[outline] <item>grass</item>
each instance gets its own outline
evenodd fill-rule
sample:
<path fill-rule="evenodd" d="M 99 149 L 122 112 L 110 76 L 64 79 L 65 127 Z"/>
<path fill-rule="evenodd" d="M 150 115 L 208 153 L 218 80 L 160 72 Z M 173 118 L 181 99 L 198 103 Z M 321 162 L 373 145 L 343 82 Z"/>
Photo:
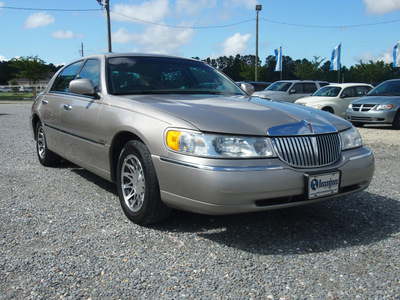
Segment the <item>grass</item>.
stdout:
<path fill-rule="evenodd" d="M 10 92 L 12 93 L 7 93 L 1 92 L 0 95 L 0 101 L 15 100 L 33 100 L 34 98 L 34 97 L 33 93 L 16 93 Z"/>

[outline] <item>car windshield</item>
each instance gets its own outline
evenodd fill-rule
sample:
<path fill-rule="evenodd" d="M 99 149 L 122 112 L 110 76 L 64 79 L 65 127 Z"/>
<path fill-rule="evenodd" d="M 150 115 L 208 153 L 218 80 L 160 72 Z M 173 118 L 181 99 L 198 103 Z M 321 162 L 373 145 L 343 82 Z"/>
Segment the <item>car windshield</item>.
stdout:
<path fill-rule="evenodd" d="M 286 92 L 290 87 L 292 83 L 290 82 L 275 82 L 265 89 L 265 91 L 279 91 Z"/>
<path fill-rule="evenodd" d="M 325 86 L 316 91 L 312 96 L 316 96 L 333 97 L 337 97 L 339 94 L 341 90 L 341 88 L 339 87 Z"/>
<path fill-rule="evenodd" d="M 206 64 L 199 61 L 174 58 L 134 57 L 117 57 L 108 59 L 107 71 L 109 92 L 115 95 L 148 94 L 214 94 L 245 95 L 245 93 L 235 84 L 219 72 Z"/>
<path fill-rule="evenodd" d="M 367 94 L 367 96 L 400 96 L 400 81 L 387 81 L 382 83 L 376 87 Z"/>

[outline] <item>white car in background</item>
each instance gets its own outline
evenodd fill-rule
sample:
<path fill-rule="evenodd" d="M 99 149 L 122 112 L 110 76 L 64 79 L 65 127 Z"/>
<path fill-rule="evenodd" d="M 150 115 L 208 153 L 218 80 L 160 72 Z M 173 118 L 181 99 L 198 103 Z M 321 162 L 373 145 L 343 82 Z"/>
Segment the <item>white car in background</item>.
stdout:
<path fill-rule="evenodd" d="M 311 96 L 299 99 L 295 101 L 296 104 L 300 104 L 306 106 L 330 112 L 345 118 L 345 113 L 348 106 L 352 101 L 363 96 L 373 89 L 373 86 L 369 84 L 357 83 L 344 83 L 342 84 L 331 84 L 327 86 L 322 87 Z"/>
<path fill-rule="evenodd" d="M 320 88 L 324 86 L 329 85 L 329 83 L 325 81 L 303 80 L 284 80 L 282 81 L 277 81 L 270 85 L 265 90 L 253 93 L 252 96 L 256 96 L 263 99 L 288 102 L 294 103 L 297 99 L 305 97 L 310 96 L 316 91 Z"/>

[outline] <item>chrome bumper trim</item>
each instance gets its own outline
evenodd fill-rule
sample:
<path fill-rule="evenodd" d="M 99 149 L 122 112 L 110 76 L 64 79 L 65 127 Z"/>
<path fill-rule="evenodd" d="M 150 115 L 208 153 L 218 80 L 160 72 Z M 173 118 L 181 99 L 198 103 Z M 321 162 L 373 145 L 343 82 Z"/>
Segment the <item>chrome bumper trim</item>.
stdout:
<path fill-rule="evenodd" d="M 164 157 L 160 157 L 160 160 L 166 162 L 175 164 L 187 167 L 204 170 L 211 171 L 235 172 L 261 171 L 282 170 L 283 168 L 284 167 L 278 165 L 272 166 L 249 167 L 236 167 L 214 166 L 210 166 L 191 163 L 181 161 Z"/>
<path fill-rule="evenodd" d="M 369 151 L 363 154 L 358 155 L 350 157 L 349 160 L 351 161 L 364 158 L 373 155 L 371 150 L 369 150 Z"/>

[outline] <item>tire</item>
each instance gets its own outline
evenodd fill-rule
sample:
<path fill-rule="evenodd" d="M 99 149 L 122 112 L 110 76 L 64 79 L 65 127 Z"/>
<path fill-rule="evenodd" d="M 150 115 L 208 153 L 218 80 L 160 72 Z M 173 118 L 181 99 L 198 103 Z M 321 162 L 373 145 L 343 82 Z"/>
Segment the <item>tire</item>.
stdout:
<path fill-rule="evenodd" d="M 159 185 L 153 163 L 152 162 L 150 153 L 146 146 L 140 141 L 133 140 L 127 143 L 121 151 L 117 167 L 117 184 L 119 197 L 122 208 L 126 216 L 133 222 L 137 224 L 144 225 L 160 222 L 168 218 L 172 210 L 161 201 Z"/>
<path fill-rule="evenodd" d="M 321 110 L 334 114 L 334 110 L 330 107 L 325 107 Z"/>
<path fill-rule="evenodd" d="M 395 129 L 400 129 L 400 109 L 399 109 L 396 114 L 393 121 L 392 126 Z"/>
<path fill-rule="evenodd" d="M 45 134 L 42 123 L 40 121 L 36 126 L 36 150 L 39 161 L 42 165 L 47 167 L 51 167 L 55 166 L 60 163 L 60 157 L 56 154 L 47 148 L 47 143 Z"/>
<path fill-rule="evenodd" d="M 358 122 L 350 122 L 356 127 L 363 127 L 364 123 Z"/>

